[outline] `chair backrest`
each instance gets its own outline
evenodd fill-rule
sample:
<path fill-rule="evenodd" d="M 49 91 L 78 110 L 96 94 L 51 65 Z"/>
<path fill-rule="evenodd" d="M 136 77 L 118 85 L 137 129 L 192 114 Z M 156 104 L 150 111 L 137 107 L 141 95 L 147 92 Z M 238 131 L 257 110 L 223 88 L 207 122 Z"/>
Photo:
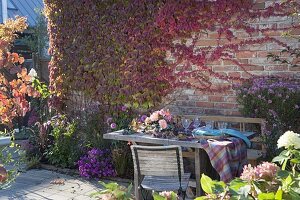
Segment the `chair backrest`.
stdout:
<path fill-rule="evenodd" d="M 134 169 L 137 174 L 142 176 L 146 175 L 157 176 L 182 176 L 184 172 L 183 167 L 182 151 L 180 146 L 171 145 L 169 146 L 149 146 L 131 145 L 132 155 L 133 155 Z"/>

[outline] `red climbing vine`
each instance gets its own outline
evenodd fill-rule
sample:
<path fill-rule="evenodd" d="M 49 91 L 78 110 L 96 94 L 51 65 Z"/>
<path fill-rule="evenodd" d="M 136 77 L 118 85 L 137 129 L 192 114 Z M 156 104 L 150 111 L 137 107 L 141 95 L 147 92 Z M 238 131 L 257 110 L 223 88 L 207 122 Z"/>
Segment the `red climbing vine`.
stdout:
<path fill-rule="evenodd" d="M 57 92 L 58 96 L 65 97 L 72 91 L 82 91 L 94 100 L 99 101 L 102 105 L 129 104 L 137 106 L 151 107 L 164 96 L 179 87 L 191 87 L 207 91 L 219 91 L 230 88 L 232 83 L 242 81 L 243 77 L 233 76 L 212 70 L 210 63 L 218 61 L 230 61 L 242 71 L 252 75 L 248 69 L 256 65 L 243 62 L 236 57 L 236 53 L 250 46 L 260 45 L 266 43 L 274 43 L 282 47 L 287 47 L 287 44 L 276 37 L 272 37 L 270 32 L 287 30 L 299 28 L 299 24 L 286 27 L 262 27 L 254 23 L 260 20 L 267 20 L 272 17 L 282 17 L 291 15 L 299 5 L 296 0 L 288 0 L 281 3 L 275 3 L 264 8 L 258 9 L 252 0 L 205 0 L 201 1 L 189 0 L 182 1 L 172 0 L 165 1 L 161 0 L 122 0 L 110 1 L 84 0 L 80 1 L 72 0 L 59 1 L 55 0 L 44 0 L 46 5 L 46 13 L 49 20 L 51 62 L 50 67 L 51 89 Z M 215 42 L 207 45 L 199 45 L 204 38 Z M 242 38 L 235 33 L 242 33 L 246 36 Z M 216 80 L 220 80 L 223 84 L 216 84 Z"/>

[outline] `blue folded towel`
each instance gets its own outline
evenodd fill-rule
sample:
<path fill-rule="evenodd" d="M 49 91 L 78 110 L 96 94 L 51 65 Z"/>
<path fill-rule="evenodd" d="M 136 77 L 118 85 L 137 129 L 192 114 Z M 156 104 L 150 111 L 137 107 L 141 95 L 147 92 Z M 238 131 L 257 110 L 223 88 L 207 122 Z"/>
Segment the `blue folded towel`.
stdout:
<path fill-rule="evenodd" d="M 222 133 L 232 136 L 237 137 L 243 140 L 246 144 L 249 149 L 251 147 L 251 143 L 249 139 L 242 133 L 239 131 L 232 129 L 224 129 L 223 128 Z M 194 129 L 192 133 L 195 135 L 200 135 L 217 136 L 221 136 L 221 132 L 220 130 L 212 129 L 205 129 L 201 128 L 199 129 Z"/>

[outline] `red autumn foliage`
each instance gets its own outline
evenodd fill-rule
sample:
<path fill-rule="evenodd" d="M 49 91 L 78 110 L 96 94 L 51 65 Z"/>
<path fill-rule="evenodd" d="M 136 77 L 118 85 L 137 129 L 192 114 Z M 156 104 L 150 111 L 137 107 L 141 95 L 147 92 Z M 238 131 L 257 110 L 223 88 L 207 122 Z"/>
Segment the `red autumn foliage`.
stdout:
<path fill-rule="evenodd" d="M 233 83 L 242 81 L 245 79 L 229 74 L 223 74 L 212 70 L 208 63 L 219 61 L 231 61 L 242 71 L 246 72 L 250 77 L 254 75 L 246 69 L 256 65 L 244 63 L 235 57 L 235 53 L 246 47 L 270 43 L 274 43 L 282 47 L 287 47 L 287 44 L 265 33 L 275 31 L 285 31 L 291 28 L 300 28 L 296 26 L 282 28 L 273 26 L 265 28 L 251 25 L 254 20 L 267 20 L 272 17 L 290 16 L 299 5 L 299 1 L 289 0 L 279 3 L 275 3 L 263 9 L 258 9 L 252 0 L 205 0 L 201 1 L 189 0 L 182 1 L 170 0 L 149 0 L 109 1 L 85 0 L 81 1 L 71 0 L 62 1 L 52 0 L 45 0 L 50 34 L 50 47 L 49 52 L 53 55 L 50 66 L 51 89 L 56 92 L 61 99 L 66 98 L 71 91 L 82 91 L 90 98 L 108 106 L 112 104 L 131 104 L 137 106 L 151 107 L 167 94 L 179 87 L 188 87 L 208 91 L 222 91 L 230 88 Z M 216 45 L 208 46 L 201 46 L 197 45 L 207 33 L 213 31 L 219 35 L 214 40 Z M 247 36 L 242 39 L 236 36 L 235 32 L 242 32 Z M 225 83 L 224 86 L 215 84 L 215 80 L 219 80 Z M 261 35 L 261 37 L 253 39 L 251 35 Z"/>

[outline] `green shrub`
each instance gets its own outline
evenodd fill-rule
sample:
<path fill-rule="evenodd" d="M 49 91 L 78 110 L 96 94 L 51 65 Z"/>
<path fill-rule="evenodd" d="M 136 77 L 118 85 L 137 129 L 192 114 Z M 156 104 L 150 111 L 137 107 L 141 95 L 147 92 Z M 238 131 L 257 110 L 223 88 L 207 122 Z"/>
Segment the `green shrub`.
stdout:
<path fill-rule="evenodd" d="M 90 194 L 92 195 L 90 196 L 97 197 L 100 199 L 119 200 L 132 200 L 132 193 L 131 195 L 132 184 L 130 184 L 127 188 L 118 184 L 119 183 L 113 182 L 107 183 L 107 184 L 101 181 L 99 182 L 104 188 L 104 190 Z"/>
<path fill-rule="evenodd" d="M 266 130 L 263 130 L 264 134 L 263 140 L 264 140 L 267 148 L 268 156 L 272 157 L 277 154 L 276 149 L 276 142 L 282 133 L 290 129 L 297 130 L 300 126 L 299 120 L 300 118 L 300 82 L 296 80 L 273 78 L 257 78 L 246 82 L 239 86 L 235 87 L 238 99 L 238 103 L 243 106 L 239 109 L 243 115 L 249 117 L 257 117 L 266 119 Z"/>
<path fill-rule="evenodd" d="M 77 115 L 75 116 L 79 116 L 80 122 L 79 124 L 78 122 L 78 131 L 84 143 L 83 145 L 86 147 L 91 148 L 95 148 L 93 147 L 100 148 L 109 148 L 110 144 L 109 140 L 104 140 L 103 138 L 103 134 L 107 132 L 107 125 L 103 123 L 105 121 L 103 115 L 103 113 L 98 109 L 91 106 L 91 108 L 89 108 L 85 109 L 85 112 Z"/>
<path fill-rule="evenodd" d="M 51 133 L 53 137 L 53 145 L 48 149 L 46 153 L 46 157 L 51 164 L 62 167 L 74 168 L 78 160 L 82 154 L 82 149 L 80 145 L 80 138 L 78 137 L 77 130 L 78 124 L 74 121 L 68 122 L 66 117 L 62 115 L 62 117 L 57 119 L 53 124 L 53 129 Z"/>

